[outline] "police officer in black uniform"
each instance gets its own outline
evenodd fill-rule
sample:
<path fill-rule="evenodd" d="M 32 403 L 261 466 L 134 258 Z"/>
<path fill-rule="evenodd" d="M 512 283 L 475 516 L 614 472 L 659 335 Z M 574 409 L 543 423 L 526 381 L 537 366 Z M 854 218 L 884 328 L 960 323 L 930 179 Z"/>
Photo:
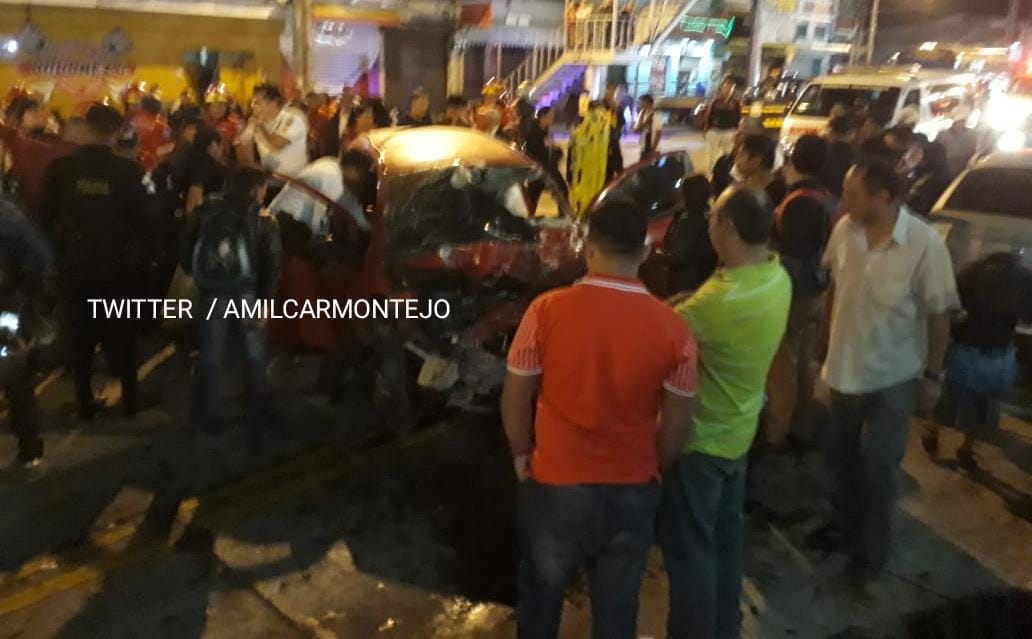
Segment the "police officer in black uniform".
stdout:
<path fill-rule="evenodd" d="M 121 115 L 109 106 L 96 104 L 86 114 L 87 142 L 74 153 L 54 161 L 49 168 L 46 179 L 45 222 L 55 237 L 58 259 L 58 285 L 62 314 L 62 331 L 74 377 L 78 415 L 83 420 L 92 419 L 95 409 L 91 380 L 94 348 L 103 341 L 108 362 L 122 379 L 122 408 L 128 416 L 138 411 L 138 400 L 135 346 L 135 330 L 138 319 L 107 317 L 99 305 L 91 306 L 89 299 L 124 299 L 138 297 L 152 252 L 148 233 L 149 201 L 143 170 L 136 162 L 116 155 L 111 148 L 122 124 Z"/>

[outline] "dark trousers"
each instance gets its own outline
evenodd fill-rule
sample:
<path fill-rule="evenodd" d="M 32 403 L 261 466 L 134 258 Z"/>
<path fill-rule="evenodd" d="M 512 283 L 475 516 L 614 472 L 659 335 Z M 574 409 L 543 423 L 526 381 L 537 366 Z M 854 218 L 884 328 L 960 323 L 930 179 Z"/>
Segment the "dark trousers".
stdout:
<path fill-rule="evenodd" d="M 565 589 L 583 567 L 587 571 L 590 589 L 593 638 L 633 639 L 636 635 L 639 592 L 649 549 L 653 543 L 655 518 L 659 500 L 658 483 L 627 485 L 549 485 L 527 480 L 520 486 L 518 499 L 521 560 L 519 572 L 518 633 L 519 639 L 551 639 L 558 636 Z"/>
<path fill-rule="evenodd" d="M 877 576 L 886 564 L 890 547 L 891 521 L 897 490 L 897 473 L 905 452 L 910 418 L 914 411 L 916 400 L 916 380 L 909 380 L 888 388 L 857 396 L 831 391 L 832 426 L 827 439 L 827 464 L 833 480 L 833 505 L 840 524 L 858 543 L 856 557 L 870 576 Z"/>
<path fill-rule="evenodd" d="M 231 302 L 239 313 L 242 301 L 254 302 L 255 296 L 251 294 L 233 296 L 202 294 L 198 306 L 197 324 L 199 352 L 195 370 L 192 407 L 194 426 L 210 430 L 214 428 L 219 391 L 218 386 L 220 365 L 227 341 L 231 335 L 240 340 L 244 362 L 244 372 L 248 390 L 250 417 L 249 423 L 253 429 L 267 426 L 270 417 L 266 374 L 267 353 L 264 333 L 257 320 L 226 316 Z M 217 300 L 209 318 L 208 314 L 213 298 Z"/>
<path fill-rule="evenodd" d="M 681 457 L 665 478 L 659 525 L 659 538 L 670 587 L 670 606 L 667 624 L 668 638 L 717 639 L 738 638 L 741 633 L 740 593 L 743 574 L 743 513 L 747 464 L 746 457 L 730 460 L 697 453 Z"/>
<path fill-rule="evenodd" d="M 91 384 L 95 348 L 101 343 L 109 365 L 120 379 L 122 386 L 122 404 L 127 413 L 132 413 L 138 408 L 138 385 L 135 338 L 137 320 L 108 318 L 103 316 L 103 308 L 98 306 L 96 317 L 87 299 L 123 298 L 128 296 L 124 293 L 98 292 L 84 291 L 66 284 L 62 297 L 64 337 L 68 351 L 69 364 L 73 375 L 77 405 L 80 413 L 90 413 L 93 409 L 93 390 Z"/>
<path fill-rule="evenodd" d="M 11 361 L 5 363 L 3 377 L 0 386 L 8 400 L 10 408 L 8 415 L 9 423 L 18 440 L 18 461 L 29 461 L 43 454 L 43 442 L 40 435 L 40 411 L 35 397 L 30 365 L 30 358 L 27 353 L 20 353 L 13 356 Z"/>

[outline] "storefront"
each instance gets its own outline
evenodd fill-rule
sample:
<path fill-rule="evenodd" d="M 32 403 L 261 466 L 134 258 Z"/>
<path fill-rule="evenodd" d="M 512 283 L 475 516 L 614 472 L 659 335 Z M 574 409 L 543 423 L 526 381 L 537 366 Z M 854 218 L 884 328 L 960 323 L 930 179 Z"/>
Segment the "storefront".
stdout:
<path fill-rule="evenodd" d="M 317 5 L 313 12 L 312 80 L 315 90 L 335 95 L 345 86 L 355 87 L 360 94 L 383 97 L 391 104 L 404 109 L 409 95 L 418 88 L 428 93 L 435 108 L 444 104 L 450 38 L 453 24 L 447 21 L 422 19 L 417 25 L 406 25 L 397 10 L 356 8 L 331 5 Z"/>
<path fill-rule="evenodd" d="M 694 96 L 710 92 L 719 80 L 722 64 L 728 49 L 727 40 L 736 24 L 736 18 L 713 18 L 701 16 L 686 16 L 677 29 L 673 30 L 650 61 L 628 66 L 627 80 L 629 91 L 634 95 L 649 93 L 657 96 L 674 97 Z"/>
<path fill-rule="evenodd" d="M 185 88 L 198 93 L 215 81 L 225 82 L 230 93 L 244 101 L 255 84 L 266 79 L 279 82 L 284 64 L 278 44 L 284 26 L 281 19 L 249 19 L 115 10 L 33 7 L 30 14 L 24 7 L 0 5 L 0 34 L 4 34 L 6 58 L 0 62 L 0 86 L 5 89 L 19 82 L 49 98 L 53 107 L 66 114 L 81 109 L 85 104 L 106 98 L 118 100 L 127 85 L 134 80 L 157 86 L 164 101 L 173 102 Z"/>

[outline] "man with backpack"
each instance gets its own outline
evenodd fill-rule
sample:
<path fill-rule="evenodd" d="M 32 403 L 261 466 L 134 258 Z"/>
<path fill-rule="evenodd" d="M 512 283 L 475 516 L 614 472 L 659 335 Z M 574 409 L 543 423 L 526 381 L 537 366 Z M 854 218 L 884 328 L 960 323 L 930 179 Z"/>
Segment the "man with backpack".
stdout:
<path fill-rule="evenodd" d="M 192 417 L 196 435 L 216 435 L 215 408 L 218 397 L 219 363 L 231 329 L 242 341 L 250 404 L 250 442 L 256 446 L 261 430 L 271 426 L 271 414 L 267 399 L 266 377 L 267 357 L 263 330 L 264 320 L 247 317 L 239 312 L 243 303 L 253 304 L 257 299 L 269 299 L 275 295 L 279 281 L 281 248 L 279 231 L 274 218 L 260 208 L 266 194 L 266 180 L 262 171 L 245 167 L 234 170 L 227 178 L 224 193 L 211 195 L 190 217 L 180 263 L 193 277 L 198 289 L 198 342 L 199 352 L 194 381 Z"/>
<path fill-rule="evenodd" d="M 783 169 L 788 189 L 786 196 L 776 210 L 773 240 L 782 264 L 790 276 L 792 284 L 792 299 L 787 328 L 770 370 L 767 387 L 769 401 L 766 425 L 766 444 L 777 445 L 783 442 L 794 425 L 799 426 L 805 416 L 813 394 L 815 375 L 815 348 L 821 309 L 822 295 L 828 283 L 827 273 L 820 263 L 832 226 L 828 192 L 816 177 L 825 164 L 828 152 L 828 141 L 816 135 L 810 134 L 800 137 Z"/>

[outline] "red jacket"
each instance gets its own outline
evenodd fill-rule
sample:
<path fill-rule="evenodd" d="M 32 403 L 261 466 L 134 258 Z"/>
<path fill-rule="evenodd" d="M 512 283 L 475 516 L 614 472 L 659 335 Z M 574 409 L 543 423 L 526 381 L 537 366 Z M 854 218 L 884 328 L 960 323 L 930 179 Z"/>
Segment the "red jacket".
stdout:
<path fill-rule="evenodd" d="M 172 133 L 171 128 L 160 115 L 156 115 L 145 112 L 139 112 L 132 117 L 131 123 L 136 130 L 139 140 L 139 162 L 147 173 L 152 172 L 157 166 L 161 157 L 172 148 Z"/>

